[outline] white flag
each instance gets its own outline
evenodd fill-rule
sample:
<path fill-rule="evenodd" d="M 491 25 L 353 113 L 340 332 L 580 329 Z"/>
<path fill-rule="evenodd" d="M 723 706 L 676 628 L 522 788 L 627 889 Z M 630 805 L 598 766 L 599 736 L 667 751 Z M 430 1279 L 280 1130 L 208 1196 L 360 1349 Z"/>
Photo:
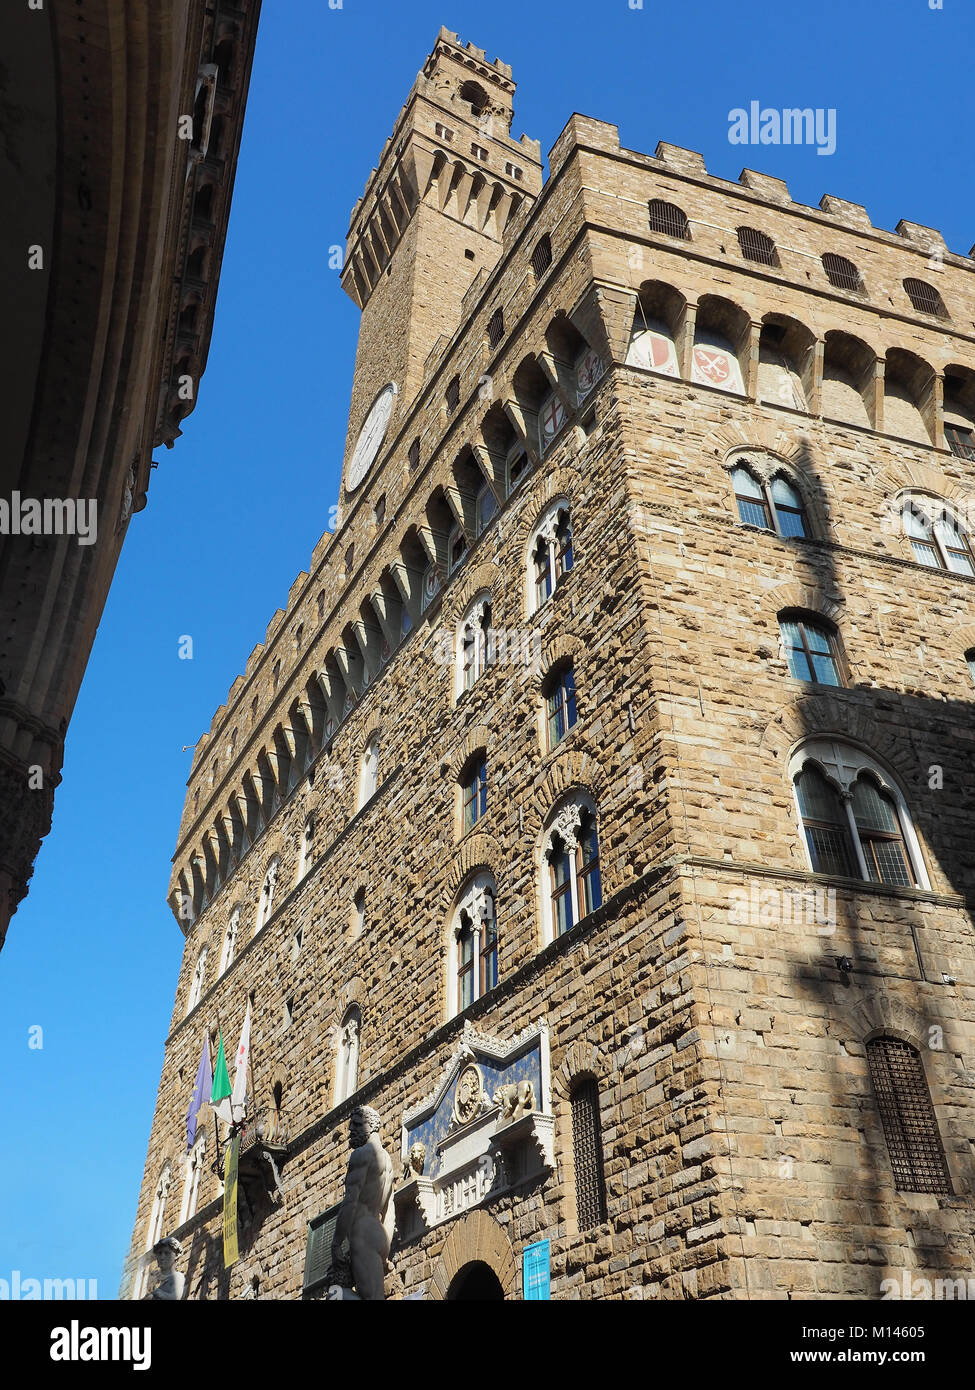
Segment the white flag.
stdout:
<path fill-rule="evenodd" d="M 231 1101 L 231 1107 L 234 1123 L 240 1123 L 246 1116 L 247 1077 L 250 1043 L 251 1013 L 249 1000 L 236 1056 L 235 1073 Z"/>

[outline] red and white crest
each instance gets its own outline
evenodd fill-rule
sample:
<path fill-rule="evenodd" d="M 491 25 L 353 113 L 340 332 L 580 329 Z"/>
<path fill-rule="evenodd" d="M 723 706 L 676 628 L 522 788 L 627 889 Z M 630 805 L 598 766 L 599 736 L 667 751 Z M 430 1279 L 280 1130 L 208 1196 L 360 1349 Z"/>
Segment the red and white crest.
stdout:
<path fill-rule="evenodd" d="M 740 368 L 736 357 L 729 347 L 713 343 L 700 342 L 695 344 L 693 352 L 692 380 L 699 383 L 743 394 L 743 388 Z"/>
<path fill-rule="evenodd" d="M 578 398 L 580 402 L 588 395 L 603 374 L 604 369 L 602 360 L 593 349 L 588 349 L 583 355 L 578 364 L 577 371 L 577 382 Z"/>
<path fill-rule="evenodd" d="M 667 335 L 654 329 L 646 329 L 635 334 L 631 341 L 626 360 L 627 364 L 677 377 L 679 373 L 675 346 L 673 340 Z"/>
<path fill-rule="evenodd" d="M 544 448 L 564 426 L 567 417 L 565 408 L 559 397 L 552 395 L 543 406 L 540 415 L 541 442 Z"/>

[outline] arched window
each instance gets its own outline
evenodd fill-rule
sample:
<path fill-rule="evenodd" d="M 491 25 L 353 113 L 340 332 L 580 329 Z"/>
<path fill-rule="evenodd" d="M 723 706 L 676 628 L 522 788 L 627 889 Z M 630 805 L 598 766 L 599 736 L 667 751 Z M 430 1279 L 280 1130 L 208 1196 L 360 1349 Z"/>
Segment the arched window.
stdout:
<path fill-rule="evenodd" d="M 338 1048 L 335 1103 L 339 1104 L 353 1094 L 358 1088 L 358 1081 L 361 1023 L 361 1014 L 359 1008 L 353 1005 L 346 1013 L 341 1024 Z"/>
<path fill-rule="evenodd" d="M 540 238 L 532 252 L 531 257 L 532 271 L 537 282 L 552 263 L 552 250 L 549 236 L 546 234 Z"/>
<path fill-rule="evenodd" d="M 279 858 L 274 858 L 268 868 L 262 884 L 259 899 L 255 932 L 259 932 L 266 924 L 271 915 L 274 896 L 280 865 Z"/>
<path fill-rule="evenodd" d="M 221 954 L 219 972 L 221 976 L 232 964 L 235 957 L 241 910 L 237 905 L 231 912 L 224 937 Z"/>
<path fill-rule="evenodd" d="M 149 1219 L 143 1257 L 136 1281 L 134 1297 L 137 1301 L 145 1295 L 152 1264 L 151 1255 L 153 1248 L 163 1236 L 165 1212 L 172 1181 L 172 1168 L 167 1160 L 162 1169 L 156 1187 Z"/>
<path fill-rule="evenodd" d="M 686 240 L 690 239 L 689 221 L 682 209 L 671 203 L 658 199 L 654 199 L 649 202 L 649 222 L 650 230 L 679 239 Z"/>
<path fill-rule="evenodd" d="M 206 1130 L 203 1126 L 200 1131 L 200 1135 L 190 1153 L 186 1156 L 184 1184 L 179 1224 L 181 1225 L 195 1215 L 197 1209 L 201 1177 L 203 1172 L 206 1146 Z"/>
<path fill-rule="evenodd" d="M 493 876 L 483 872 L 471 880 L 463 891 L 453 914 L 449 947 L 448 1002 L 451 1016 L 462 1011 L 493 988 L 498 983 L 498 938 L 496 908 L 496 888 Z"/>
<path fill-rule="evenodd" d="M 975 648 L 971 648 L 965 654 L 965 658 L 969 672 L 974 684 L 975 682 Z"/>
<path fill-rule="evenodd" d="M 371 799 L 376 793 L 378 786 L 379 760 L 379 742 L 378 735 L 372 735 L 363 753 L 360 768 L 357 804 L 357 809 L 361 810 Z"/>
<path fill-rule="evenodd" d="M 833 630 L 824 623 L 801 613 L 787 612 L 779 615 L 781 639 L 791 675 L 798 679 L 828 685 L 842 685 L 837 638 Z"/>
<path fill-rule="evenodd" d="M 607 1218 L 604 1166 L 600 1117 L 598 1084 L 593 1076 L 587 1075 L 578 1079 L 573 1086 L 570 1095 L 577 1226 L 579 1231 L 588 1230 L 603 1223 Z"/>
<path fill-rule="evenodd" d="M 742 256 L 746 259 L 768 266 L 773 267 L 779 264 L 776 248 L 772 239 L 765 233 L 759 230 L 744 226 L 739 226 L 736 231 Z"/>
<path fill-rule="evenodd" d="M 543 865 L 547 881 L 545 892 L 547 938 L 552 941 L 602 905 L 602 893 L 596 810 L 587 798 L 578 798 L 565 803 L 551 821 L 544 840 Z"/>
<path fill-rule="evenodd" d="M 448 415 L 453 413 L 456 409 L 459 403 L 460 393 L 460 377 L 455 375 L 448 384 L 445 394 L 445 405 Z"/>
<path fill-rule="evenodd" d="M 915 560 L 929 568 L 939 568 L 966 575 L 975 575 L 975 560 L 969 539 L 957 520 L 940 500 L 913 496 L 904 501 L 902 512 L 905 531 L 910 540 Z"/>
<path fill-rule="evenodd" d="M 482 752 L 470 760 L 460 781 L 462 815 L 461 819 L 462 829 L 464 833 L 472 829 L 487 812 L 487 756 Z"/>
<path fill-rule="evenodd" d="M 822 257 L 823 268 L 831 285 L 842 290 L 858 293 L 864 293 L 864 284 L 858 268 L 849 259 L 834 253 L 824 253 Z"/>
<path fill-rule="evenodd" d="M 948 313 L 941 296 L 936 288 L 920 280 L 909 277 L 903 280 L 904 288 L 914 308 L 918 312 L 945 319 L 949 317 Z"/>
<path fill-rule="evenodd" d="M 543 688 L 545 707 L 547 743 L 549 751 L 555 748 L 577 721 L 576 691 L 573 666 L 571 662 L 560 666 L 550 675 Z"/>
<path fill-rule="evenodd" d="M 205 947 L 200 953 L 196 963 L 191 981 L 187 1004 L 187 1016 L 200 1001 L 203 992 L 207 954 Z"/>
<path fill-rule="evenodd" d="M 929 888 L 920 847 L 904 797 L 888 775 L 860 749 L 824 740 L 812 740 L 794 754 L 790 770 L 812 871 L 898 886 Z"/>
<path fill-rule="evenodd" d="M 459 626 L 457 637 L 457 695 L 472 688 L 486 669 L 490 659 L 489 642 L 491 610 L 489 601 L 483 595 L 473 603 Z"/>
<path fill-rule="evenodd" d="M 883 1127 L 896 1189 L 900 1191 L 952 1195 L 953 1188 L 920 1053 L 906 1041 L 888 1036 L 879 1036 L 868 1041 L 866 1048 L 870 1076 Z"/>
<path fill-rule="evenodd" d="M 574 561 L 572 532 L 569 508 L 566 502 L 559 502 L 548 510 L 534 532 L 530 549 L 531 561 L 531 611 L 535 611 L 543 606 L 568 571 L 572 569 Z"/>
<path fill-rule="evenodd" d="M 314 849 L 315 819 L 312 814 L 307 819 L 304 825 L 301 841 L 297 878 L 298 882 L 306 875 L 311 865 Z"/>
<path fill-rule="evenodd" d="M 808 537 L 809 529 L 803 499 L 794 485 L 783 474 L 777 474 L 768 482 L 761 480 L 747 467 L 740 465 L 732 470 L 732 478 L 740 522 L 775 531 L 785 538 Z"/>

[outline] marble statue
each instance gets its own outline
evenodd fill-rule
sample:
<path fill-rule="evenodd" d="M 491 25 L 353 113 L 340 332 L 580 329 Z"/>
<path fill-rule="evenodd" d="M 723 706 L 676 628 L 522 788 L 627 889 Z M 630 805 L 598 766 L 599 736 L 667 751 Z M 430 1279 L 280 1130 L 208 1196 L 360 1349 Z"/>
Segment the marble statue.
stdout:
<path fill-rule="evenodd" d="M 373 1108 L 364 1106 L 353 1111 L 350 1122 L 350 1141 L 352 1149 L 346 1176 L 345 1194 L 338 1214 L 332 1248 L 342 1250 L 343 1242 L 348 1241 L 351 1278 L 356 1294 L 364 1301 L 380 1301 L 384 1299 L 384 1274 L 394 1228 L 395 1213 L 391 1200 L 393 1185 L 393 1162 L 379 1141 L 380 1116 Z"/>
<path fill-rule="evenodd" d="M 417 1140 L 410 1147 L 404 1171 L 404 1182 L 423 1175 L 426 1156 L 426 1145 L 421 1141 Z"/>
<path fill-rule="evenodd" d="M 176 1259 L 182 1255 L 182 1245 L 176 1238 L 171 1236 L 160 1241 L 152 1248 L 161 1277 L 149 1295 L 150 1300 L 180 1301 L 183 1297 L 185 1282 L 184 1276 L 175 1269 Z"/>
<path fill-rule="evenodd" d="M 519 1082 L 502 1085 L 494 1094 L 494 1103 L 500 1107 L 502 1119 L 506 1121 L 520 1118 L 534 1110 L 536 1103 L 532 1080 L 524 1080 Z"/>

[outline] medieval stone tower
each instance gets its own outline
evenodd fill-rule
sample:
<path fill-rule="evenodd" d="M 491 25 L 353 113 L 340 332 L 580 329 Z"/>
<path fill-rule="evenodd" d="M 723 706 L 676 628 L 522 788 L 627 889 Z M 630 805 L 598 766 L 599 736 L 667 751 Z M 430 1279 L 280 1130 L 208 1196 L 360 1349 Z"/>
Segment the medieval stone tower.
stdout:
<path fill-rule="evenodd" d="M 187 939 L 123 1291 L 143 1294 L 153 1242 L 176 1234 L 189 1298 L 319 1298 L 345 1277 L 333 1238 L 354 1109 L 372 1106 L 395 1164 L 395 1229 L 385 1297 L 486 1298 L 552 1298 L 879 1298 L 885 1278 L 964 1276 L 972 1266 L 975 1087 L 975 811 L 969 783 L 975 742 L 975 282 L 972 261 L 914 222 L 878 231 L 862 207 L 827 194 L 816 208 L 794 203 L 784 182 L 745 169 L 736 184 L 709 175 L 699 154 L 662 144 L 652 157 L 622 148 L 615 127 L 574 115 L 552 148 L 544 184 L 537 145 L 511 141 L 511 70 L 442 30 L 352 215 L 343 285 L 362 308 L 337 534 L 325 534 L 197 748 L 174 860 L 171 904 Z M 202 1049 L 220 1025 L 231 1053 L 249 1001 L 253 1020 L 249 1105 L 240 1158 L 239 1259 L 224 1269 L 220 1161 L 227 1133 L 209 1117 L 187 1153 L 185 1118 Z"/>

